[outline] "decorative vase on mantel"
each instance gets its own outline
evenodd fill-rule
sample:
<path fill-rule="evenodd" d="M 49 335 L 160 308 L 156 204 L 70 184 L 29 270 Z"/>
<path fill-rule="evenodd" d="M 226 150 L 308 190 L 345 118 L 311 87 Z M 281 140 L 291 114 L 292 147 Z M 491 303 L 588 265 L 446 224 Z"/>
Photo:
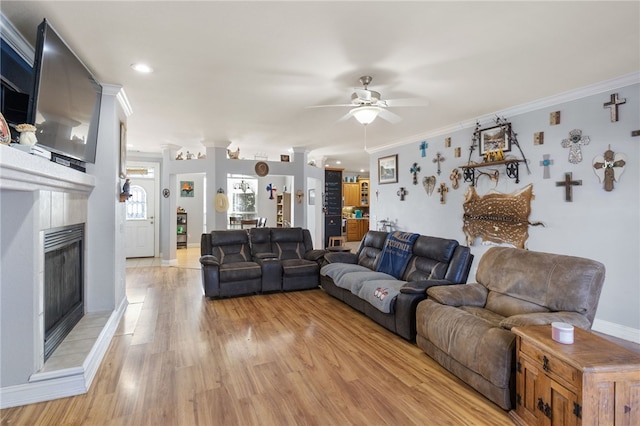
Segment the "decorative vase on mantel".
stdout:
<path fill-rule="evenodd" d="M 32 146 L 37 143 L 37 139 L 35 133 L 37 128 L 33 125 L 24 123 L 26 124 L 21 124 L 16 126 L 15 128 L 19 133 L 20 131 L 19 142 L 21 145 Z"/>

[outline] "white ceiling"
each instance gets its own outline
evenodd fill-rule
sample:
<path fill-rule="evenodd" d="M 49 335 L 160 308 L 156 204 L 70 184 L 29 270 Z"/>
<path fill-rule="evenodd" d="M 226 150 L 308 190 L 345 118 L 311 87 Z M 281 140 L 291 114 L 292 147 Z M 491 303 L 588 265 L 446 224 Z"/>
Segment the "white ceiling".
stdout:
<path fill-rule="evenodd" d="M 312 105 L 347 103 L 362 74 L 374 76 L 370 89 L 381 92 L 383 98 L 426 97 L 430 106 L 392 109 L 404 119 L 396 125 L 378 119 L 367 127 L 367 147 L 374 148 L 413 138 L 419 143 L 420 135 L 507 108 L 624 75 L 640 70 L 640 1 L 538 2 L 431 2 L 337 2 L 101 1 L 1 1 L 0 10 L 33 45 L 37 26 L 45 17 L 102 83 L 122 84 L 134 111 L 128 122 L 128 139 L 131 151 L 160 152 L 160 145 L 175 144 L 193 152 L 204 151 L 201 141 L 228 142 L 233 150 L 240 146 L 242 158 L 254 158 L 255 153 L 286 154 L 289 147 L 306 147 L 310 158 L 325 159 L 333 166 L 338 159 L 347 170 L 368 169 L 368 156 L 364 151 L 364 128 L 353 119 L 336 123 L 348 108 L 304 108 Z M 148 76 L 135 73 L 129 64 L 146 61 L 156 71 Z"/>

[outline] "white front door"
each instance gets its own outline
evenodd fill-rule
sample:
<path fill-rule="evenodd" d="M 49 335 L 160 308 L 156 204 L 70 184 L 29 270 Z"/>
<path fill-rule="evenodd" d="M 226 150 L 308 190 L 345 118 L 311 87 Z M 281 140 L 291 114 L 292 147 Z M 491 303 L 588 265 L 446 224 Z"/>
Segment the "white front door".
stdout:
<path fill-rule="evenodd" d="M 155 197 L 154 180 L 150 179 L 138 179 L 131 184 L 130 188 L 131 198 L 127 201 L 126 240 L 126 257 L 153 257 L 155 253 L 155 224 Z"/>

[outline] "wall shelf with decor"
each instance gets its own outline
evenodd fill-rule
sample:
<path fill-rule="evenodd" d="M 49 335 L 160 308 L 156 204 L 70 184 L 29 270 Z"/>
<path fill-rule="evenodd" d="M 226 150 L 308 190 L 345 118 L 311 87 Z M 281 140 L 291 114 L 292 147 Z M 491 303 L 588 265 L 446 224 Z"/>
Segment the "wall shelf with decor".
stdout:
<path fill-rule="evenodd" d="M 177 248 L 187 248 L 187 235 L 188 237 L 187 230 L 187 213 L 177 213 Z"/>
<path fill-rule="evenodd" d="M 494 126 L 481 129 L 479 123 L 476 124 L 469 153 L 468 164 L 459 167 L 463 170 L 463 178 L 465 182 L 469 182 L 474 187 L 480 175 L 486 175 L 493 179 L 497 180 L 499 172 L 496 170 L 493 174 L 481 171 L 475 171 L 478 169 L 505 165 L 505 173 L 508 178 L 515 179 L 516 184 L 520 182 L 520 172 L 519 174 L 520 162 L 524 164 L 530 174 L 528 163 L 520 146 L 517 139 L 517 135 L 513 130 L 510 123 L 503 118 L 496 117 Z M 513 156 L 508 156 L 504 153 L 512 151 L 512 146 L 517 147 L 520 154 L 520 158 Z M 473 153 L 477 148 L 482 159 L 482 162 L 474 162 L 471 158 Z"/>
<path fill-rule="evenodd" d="M 515 159 L 508 159 L 510 160 L 505 160 L 483 163 L 469 164 L 459 167 L 463 169 L 463 178 L 465 182 L 470 182 L 474 187 L 476 179 L 476 175 L 475 168 L 492 167 L 500 165 L 505 165 L 505 172 L 508 177 L 514 179 L 516 183 L 519 183 L 519 163 L 526 162 L 525 160 Z"/>

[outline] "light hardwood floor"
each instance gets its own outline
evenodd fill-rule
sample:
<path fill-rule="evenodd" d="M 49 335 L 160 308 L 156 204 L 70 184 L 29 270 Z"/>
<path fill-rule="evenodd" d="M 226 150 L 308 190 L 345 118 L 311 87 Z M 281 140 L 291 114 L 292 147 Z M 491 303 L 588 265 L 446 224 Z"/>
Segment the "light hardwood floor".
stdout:
<path fill-rule="evenodd" d="M 145 266 L 142 260 L 127 262 L 127 294 L 130 303 L 88 394 L 1 411 L 2 425 L 383 425 L 445 425 L 512 425 L 506 413 L 441 368 L 414 345 L 392 334 L 321 290 L 252 296 L 221 300 L 207 300 L 202 296 L 199 270 L 193 260 L 199 256 L 195 249 L 178 251 L 181 267 Z"/>

